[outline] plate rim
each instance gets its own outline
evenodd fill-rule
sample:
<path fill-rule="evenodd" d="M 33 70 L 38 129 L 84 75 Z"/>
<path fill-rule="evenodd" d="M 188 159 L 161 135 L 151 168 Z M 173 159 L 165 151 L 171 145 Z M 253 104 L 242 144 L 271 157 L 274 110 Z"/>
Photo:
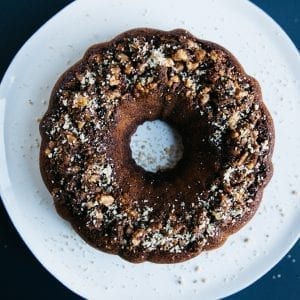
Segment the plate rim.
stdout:
<path fill-rule="evenodd" d="M 7 167 L 4 127 L 5 117 L 5 112 L 6 98 L 0 99 L 0 160 L 3 164 L 0 173 L 0 193 L 4 207 L 15 229 L 29 250 L 43 267 L 62 284 L 76 294 L 80 296 L 87 296 L 88 293 L 84 294 L 82 290 L 66 280 L 56 268 L 52 268 L 51 264 L 47 263 L 47 259 L 38 253 L 34 248 L 34 246 L 28 238 L 22 225 L 22 223 L 18 218 L 12 209 L 9 204 L 10 200 L 6 190 L 10 183 Z M 295 60 L 300 67 L 300 56 L 298 50 L 293 42 L 287 34 L 277 22 L 253 2 L 246 0 L 235 2 L 236 6 L 244 7 L 251 10 L 251 14 L 257 15 L 261 19 L 265 19 L 271 29 L 276 29 L 280 34 L 280 38 L 290 52 L 286 56 L 293 56 L 291 60 Z M 20 56 L 28 44 L 32 43 L 37 36 L 42 33 L 50 22 L 54 22 L 57 16 L 62 14 L 68 10 L 74 9 L 73 7 L 83 5 L 84 0 L 78 0 L 68 4 L 56 13 L 35 31 L 20 48 L 14 56 L 4 74 L 1 80 L 0 87 L 0 93 L 5 85 L 4 85 L 8 79 L 12 67 Z M 229 292 L 227 291 L 218 297 L 227 297 L 236 293 L 244 289 L 252 284 L 268 272 L 286 255 L 298 240 L 300 237 L 300 230 L 296 230 L 292 237 L 290 237 L 290 243 L 282 250 L 280 252 L 274 260 L 253 276 L 252 279 L 241 283 Z"/>

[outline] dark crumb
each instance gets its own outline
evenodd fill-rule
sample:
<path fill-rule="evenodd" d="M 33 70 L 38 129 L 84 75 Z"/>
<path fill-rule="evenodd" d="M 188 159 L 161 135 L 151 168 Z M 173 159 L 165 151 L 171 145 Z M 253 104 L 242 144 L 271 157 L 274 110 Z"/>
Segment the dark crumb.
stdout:
<path fill-rule="evenodd" d="M 297 191 L 293 190 L 291 192 L 292 195 L 297 195 Z"/>
<path fill-rule="evenodd" d="M 244 243 L 248 243 L 249 242 L 249 238 L 244 238 L 243 242 L 244 240 Z"/>
<path fill-rule="evenodd" d="M 30 99 L 29 98 L 28 102 L 31 106 L 32 105 L 34 104 L 32 100 Z"/>
<path fill-rule="evenodd" d="M 201 282 L 205 283 L 206 282 L 206 278 L 203 278 L 202 277 Z"/>
<path fill-rule="evenodd" d="M 194 271 L 198 272 L 200 269 L 199 265 L 198 267 L 197 265 L 194 269 Z"/>

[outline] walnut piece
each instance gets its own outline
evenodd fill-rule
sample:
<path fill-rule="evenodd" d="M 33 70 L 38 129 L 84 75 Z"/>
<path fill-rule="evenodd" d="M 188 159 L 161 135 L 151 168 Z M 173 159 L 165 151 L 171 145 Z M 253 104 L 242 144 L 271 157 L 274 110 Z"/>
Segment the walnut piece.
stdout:
<path fill-rule="evenodd" d="M 88 201 L 85 206 L 86 206 L 87 209 L 90 209 L 98 205 L 99 204 L 95 201 Z"/>
<path fill-rule="evenodd" d="M 200 102 L 203 106 L 204 105 L 209 101 L 210 97 L 210 95 L 208 94 L 204 94 L 200 96 Z"/>
<path fill-rule="evenodd" d="M 174 61 L 186 61 L 188 60 L 188 56 L 187 51 L 183 49 L 180 49 L 178 50 L 174 53 L 172 57 Z"/>
<path fill-rule="evenodd" d="M 188 88 L 191 88 L 192 87 L 194 83 L 192 79 L 188 78 L 187 78 L 185 82 L 185 86 Z"/>
<path fill-rule="evenodd" d="M 110 86 L 114 86 L 119 85 L 120 81 L 119 79 L 120 71 L 121 71 L 119 67 L 115 67 L 111 68 L 111 73 L 112 75 L 109 81 L 110 85 Z"/>
<path fill-rule="evenodd" d="M 88 98 L 84 96 L 80 96 L 82 95 L 79 96 L 74 99 L 73 106 L 75 108 L 81 108 L 87 106 L 88 102 Z"/>
<path fill-rule="evenodd" d="M 173 67 L 174 65 L 174 61 L 170 58 L 166 58 L 164 64 L 165 67 Z"/>
<path fill-rule="evenodd" d="M 51 150 L 48 148 L 46 148 L 44 152 L 46 156 L 49 156 L 51 154 Z"/>
<path fill-rule="evenodd" d="M 241 166 L 246 160 L 249 154 L 250 153 L 246 152 L 239 158 L 237 165 L 237 166 Z"/>
<path fill-rule="evenodd" d="M 189 60 L 186 64 L 187 68 L 189 71 L 193 71 L 198 68 L 199 64 L 198 62 L 194 63 L 190 61 Z"/>
<path fill-rule="evenodd" d="M 136 89 L 141 92 L 144 92 L 145 90 L 145 89 L 141 83 L 139 81 L 136 85 Z"/>
<path fill-rule="evenodd" d="M 167 83 L 167 84 L 170 88 L 174 83 L 176 83 L 180 82 L 180 80 L 178 76 L 176 75 L 174 76 L 172 76 Z"/>
<path fill-rule="evenodd" d="M 230 118 L 228 120 L 228 125 L 230 129 L 234 129 L 238 126 L 237 125 L 239 118 L 239 112 L 237 111 L 235 112 L 234 112 Z"/>
<path fill-rule="evenodd" d="M 192 40 L 189 40 L 187 41 L 188 49 L 195 49 L 199 48 L 199 45 L 197 43 Z"/>
<path fill-rule="evenodd" d="M 212 50 L 210 54 L 210 57 L 214 62 L 217 61 L 218 57 L 219 57 L 217 51 L 213 50 Z"/>
<path fill-rule="evenodd" d="M 235 139 L 236 138 L 240 135 L 239 134 L 237 131 L 232 131 L 230 134 L 231 138 Z"/>
<path fill-rule="evenodd" d="M 197 49 L 195 52 L 195 56 L 197 61 L 200 62 L 205 58 L 206 52 L 205 50 L 201 49 Z"/>
<path fill-rule="evenodd" d="M 248 93 L 247 91 L 242 91 L 241 89 L 237 88 L 235 94 L 236 98 L 240 100 L 241 99 L 244 97 L 245 97 L 249 94 Z"/>
<path fill-rule="evenodd" d="M 101 196 L 96 199 L 100 204 L 106 205 L 104 206 L 108 207 L 111 206 L 113 204 L 114 200 L 114 198 L 110 195 L 99 195 Z"/>
<path fill-rule="evenodd" d="M 88 182 L 93 183 L 97 183 L 99 180 L 99 175 L 95 174 L 91 175 L 88 177 Z"/>
<path fill-rule="evenodd" d="M 145 230 L 143 229 L 139 229 L 137 230 L 133 233 L 131 243 L 132 241 L 133 246 L 138 246 L 141 242 L 145 234 Z"/>
<path fill-rule="evenodd" d="M 118 98 L 121 97 L 121 94 L 119 90 L 113 90 L 115 91 L 111 91 L 107 93 L 107 99 L 109 100 L 113 100 Z"/>
<path fill-rule="evenodd" d="M 85 123 L 84 121 L 77 121 L 77 123 L 78 129 L 82 129 L 84 127 Z"/>
<path fill-rule="evenodd" d="M 184 69 L 184 65 L 181 63 L 177 62 L 174 67 L 173 67 L 176 72 L 179 73 L 183 71 Z"/>
<path fill-rule="evenodd" d="M 123 53 L 122 53 L 117 56 L 117 57 L 121 63 L 127 62 L 129 59 L 127 55 Z"/>
<path fill-rule="evenodd" d="M 253 161 L 249 163 L 245 166 L 250 170 L 252 170 L 255 166 L 255 162 Z"/>
<path fill-rule="evenodd" d="M 73 144 L 76 143 L 77 139 L 73 134 L 68 134 L 66 135 L 67 139 L 67 140 L 69 144 Z"/>

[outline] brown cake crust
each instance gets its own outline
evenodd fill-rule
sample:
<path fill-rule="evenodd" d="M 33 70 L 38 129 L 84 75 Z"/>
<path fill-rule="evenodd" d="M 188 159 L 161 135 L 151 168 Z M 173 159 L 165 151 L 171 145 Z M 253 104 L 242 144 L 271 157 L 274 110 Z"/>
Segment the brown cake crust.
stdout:
<path fill-rule="evenodd" d="M 201 251 L 216 248 L 223 244 L 229 235 L 237 231 L 250 220 L 258 208 L 264 188 L 271 178 L 273 170 L 271 160 L 274 144 L 274 129 L 271 117 L 263 102 L 260 87 L 255 79 L 247 75 L 241 66 L 231 53 L 219 45 L 198 39 L 185 30 L 177 29 L 169 32 L 145 28 L 127 31 L 108 42 L 95 45 L 89 48 L 82 59 L 65 72 L 57 82 L 52 92 L 48 109 L 40 124 L 41 137 L 40 168 L 43 179 L 53 198 L 57 210 L 89 244 L 105 252 L 116 254 L 132 262 L 152 261 L 158 263 L 174 263 L 184 261 L 198 255 Z M 157 119 L 167 122 L 181 134 L 184 147 L 183 157 L 174 169 L 164 172 L 150 173 L 136 165 L 131 156 L 130 137 L 142 122 Z"/>

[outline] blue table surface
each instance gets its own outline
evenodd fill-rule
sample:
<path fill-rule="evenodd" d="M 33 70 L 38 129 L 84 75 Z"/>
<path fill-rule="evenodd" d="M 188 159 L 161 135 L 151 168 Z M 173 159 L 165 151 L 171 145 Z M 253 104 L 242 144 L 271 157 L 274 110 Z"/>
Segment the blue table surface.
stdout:
<path fill-rule="evenodd" d="M 67 289 L 45 270 L 31 253 L 21 239 L 10 221 L 1 201 L 0 202 L 0 250 L 1 270 L 0 274 L 1 299 L 81 299 L 79 297 Z M 73 1 L 65 0 L 39 1 L 35 0 L 15 0 L 7 1 L 1 0 L 0 5 L 0 24 L 1 46 L 0 55 L 1 59 L 0 66 L 0 78 L 2 78 L 11 60 L 21 46 L 38 28 L 63 7 Z M 250 286 L 236 294 L 226 298 L 230 300 L 239 299 L 300 299 L 300 242 L 299 240 L 289 253 L 271 270 L 267 274 Z M 252 0 L 256 4 L 276 20 L 287 33 L 299 49 L 300 45 L 300 1 L 294 0 L 277 1 L 273 0 Z"/>

